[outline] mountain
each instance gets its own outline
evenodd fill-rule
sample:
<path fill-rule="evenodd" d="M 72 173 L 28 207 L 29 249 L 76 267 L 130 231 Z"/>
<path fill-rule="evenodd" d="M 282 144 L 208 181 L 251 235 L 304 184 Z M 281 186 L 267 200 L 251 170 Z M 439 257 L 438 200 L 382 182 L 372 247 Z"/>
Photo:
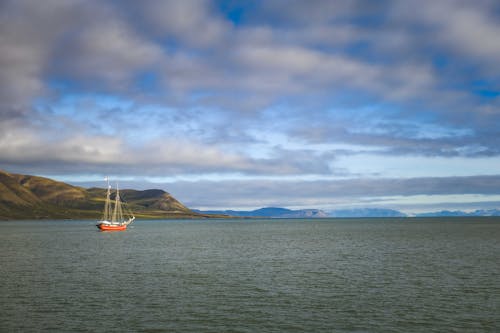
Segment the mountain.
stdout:
<path fill-rule="evenodd" d="M 290 209 L 275 207 L 267 207 L 249 211 L 237 211 L 233 210 L 215 211 L 203 211 L 195 210 L 196 212 L 208 214 L 220 214 L 239 217 L 259 217 L 282 218 L 324 218 L 328 217 L 345 218 L 368 217 L 406 217 L 407 215 L 399 211 L 390 209 L 372 208 L 353 209 L 335 210 L 327 212 L 322 210 L 314 209 L 290 210 Z"/>
<path fill-rule="evenodd" d="M 96 219 L 101 216 L 107 189 L 95 188 L 86 189 L 50 179 L 36 176 L 12 174 L 0 170 L 0 220 L 13 219 L 31 219 L 52 218 L 57 219 L 90 218 Z M 125 189 L 120 191 L 121 197 L 138 218 L 189 218 L 212 217 L 212 216 L 197 213 L 190 210 L 168 193 L 158 189 L 141 191 Z"/>
<path fill-rule="evenodd" d="M 500 210 L 496 209 L 490 209 L 488 210 L 476 210 L 471 212 L 455 211 L 450 211 L 446 210 L 434 212 L 422 213 L 416 214 L 416 217 L 436 217 L 447 216 L 445 217 L 452 216 L 500 216 Z"/>
<path fill-rule="evenodd" d="M 379 208 L 362 208 L 358 209 L 351 209 L 335 210 L 328 213 L 330 217 L 346 218 L 367 217 L 406 217 L 407 215 L 403 213 L 396 210 Z"/>
<path fill-rule="evenodd" d="M 226 215 L 240 217 L 258 217 L 281 218 L 323 218 L 328 216 L 324 211 L 315 209 L 291 210 L 290 209 L 275 207 L 267 207 L 255 210 L 249 211 L 237 211 L 233 210 L 215 211 L 205 211 L 193 210 L 196 212 L 207 214 L 213 214 Z"/>

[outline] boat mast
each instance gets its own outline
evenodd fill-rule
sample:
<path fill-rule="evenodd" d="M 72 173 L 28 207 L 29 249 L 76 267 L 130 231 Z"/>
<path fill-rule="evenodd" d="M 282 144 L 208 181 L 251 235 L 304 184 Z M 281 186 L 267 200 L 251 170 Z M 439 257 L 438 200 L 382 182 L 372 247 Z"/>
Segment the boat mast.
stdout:
<path fill-rule="evenodd" d="M 113 211 L 112 218 L 111 222 L 117 222 L 117 221 L 121 223 L 123 220 L 123 214 L 121 206 L 120 196 L 119 194 L 118 183 L 117 185 L 117 189 L 115 201 L 115 206 Z"/>
<path fill-rule="evenodd" d="M 111 187 L 109 183 L 109 179 L 110 178 L 106 177 L 107 185 L 107 192 L 104 210 L 104 214 L 103 219 L 105 221 L 109 221 L 111 208 L 111 202 L 110 198 L 111 192 Z"/>

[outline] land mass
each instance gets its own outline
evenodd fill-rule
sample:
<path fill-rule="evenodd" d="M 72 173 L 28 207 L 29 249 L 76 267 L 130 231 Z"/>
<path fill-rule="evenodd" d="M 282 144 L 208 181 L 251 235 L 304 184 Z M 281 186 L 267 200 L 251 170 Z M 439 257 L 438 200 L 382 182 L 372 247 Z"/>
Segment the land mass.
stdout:
<path fill-rule="evenodd" d="M 27 175 L 14 174 L 0 171 L 0 220 L 23 219 L 72 219 L 87 218 L 98 219 L 102 214 L 106 190 L 101 188 L 93 188 L 87 189 L 42 177 Z M 212 215 L 195 212 L 189 209 L 168 193 L 162 190 L 154 189 L 141 191 L 126 189 L 120 191 L 120 195 L 137 218 L 197 218 L 220 217 Z"/>
<path fill-rule="evenodd" d="M 98 219 L 102 214 L 106 189 L 100 188 L 85 188 L 71 185 L 42 177 L 9 173 L 0 170 L 0 220 L 27 219 Z M 294 210 L 278 207 L 267 207 L 249 211 L 221 210 L 202 211 L 189 209 L 170 194 L 160 189 L 138 190 L 125 189 L 120 191 L 121 196 L 126 202 L 137 218 L 153 219 L 176 218 L 224 218 L 231 217 L 254 218 L 326 218 L 331 217 L 340 218 L 375 217 L 409 217 L 409 215 L 396 210 L 381 208 L 369 208 L 347 209 L 327 211 L 316 209 L 306 209 Z M 410 216 L 423 217 L 458 216 L 500 216 L 500 210 L 496 209 L 489 210 L 477 210 L 469 212 L 457 211 L 442 211 L 416 214 Z"/>

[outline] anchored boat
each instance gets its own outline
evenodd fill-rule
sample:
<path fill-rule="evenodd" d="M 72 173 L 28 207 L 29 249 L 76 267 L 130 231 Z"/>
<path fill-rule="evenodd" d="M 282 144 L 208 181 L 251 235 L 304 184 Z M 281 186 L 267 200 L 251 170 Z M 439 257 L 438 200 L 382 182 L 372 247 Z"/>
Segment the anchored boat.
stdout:
<path fill-rule="evenodd" d="M 112 209 L 111 192 L 111 187 L 108 180 L 108 185 L 105 204 L 103 216 L 102 220 L 97 222 L 99 223 L 95 225 L 102 231 L 122 231 L 126 230 L 127 226 L 131 224 L 135 219 L 135 218 L 131 211 L 121 201 L 118 186 L 118 184 L 116 190 L 116 194 L 114 202 L 114 206 Z"/>

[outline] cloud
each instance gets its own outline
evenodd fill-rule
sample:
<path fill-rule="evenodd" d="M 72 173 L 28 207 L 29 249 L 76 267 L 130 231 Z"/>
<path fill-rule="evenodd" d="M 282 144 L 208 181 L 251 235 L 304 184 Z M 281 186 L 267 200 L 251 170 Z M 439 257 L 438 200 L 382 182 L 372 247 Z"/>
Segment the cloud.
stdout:
<path fill-rule="evenodd" d="M 59 15 L 66 15 L 74 20 L 60 27 L 64 32 L 51 47 L 52 55 L 52 61 L 48 70 L 53 79 L 74 84 L 77 89 L 83 89 L 90 92 L 130 93 L 135 90 L 135 79 L 141 72 L 154 69 L 164 60 L 164 51 L 156 41 L 147 36 L 141 34 L 140 30 L 128 21 L 119 8 L 115 7 L 110 2 L 88 1 L 83 1 L 68 7 L 67 13 L 59 13 Z"/>
<path fill-rule="evenodd" d="M 78 37 L 65 44 L 57 56 L 60 60 L 56 70 L 67 78 L 79 81 L 83 80 L 94 89 L 96 85 L 109 86 L 119 91 L 123 90 L 134 82 L 131 82 L 140 71 L 152 68 L 160 62 L 163 56 L 163 52 L 159 46 L 141 37 L 122 22 L 111 17 L 94 22 L 90 21 L 90 25 L 78 32 Z"/>
<path fill-rule="evenodd" d="M 190 174 L 239 173 L 253 175 L 267 175 L 329 174 L 331 170 L 329 164 L 330 158 L 318 163 L 319 154 L 310 150 L 287 150 L 277 147 L 273 149 L 270 156 L 265 158 L 253 158 L 237 152 L 225 151 L 215 146 L 175 138 L 142 140 L 137 146 L 128 142 L 122 137 L 113 135 L 89 135 L 80 130 L 79 126 L 66 120 L 66 127 L 74 129 L 78 134 L 69 134 L 63 131 L 49 138 L 44 137 L 40 128 L 33 124 L 29 127 L 21 127 L 18 123 L 26 125 L 24 119 L 18 120 L 11 119 L 1 124 L 2 131 L 0 137 L 0 166 L 9 170 L 21 170 L 30 174 L 42 169 L 44 174 L 79 173 L 107 173 L 111 171 L 115 174 L 130 175 L 138 172 L 143 176 L 182 175 Z"/>
<path fill-rule="evenodd" d="M 212 2 L 204 0 L 191 0 L 181 1 L 169 0 L 165 1 L 151 0 L 147 0 L 140 3 L 132 2 L 129 5 L 134 14 L 138 14 L 145 29 L 148 29 L 161 38 L 170 38 L 181 44 L 185 44 L 190 47 L 201 48 L 213 47 L 215 45 L 220 45 L 231 30 L 231 25 L 216 12 Z"/>
<path fill-rule="evenodd" d="M 492 1 L 477 1 L 473 3 L 464 1 L 443 1 L 437 2 L 429 1 L 425 1 L 423 5 L 407 4 L 398 4 L 396 13 L 403 14 L 404 19 L 408 19 L 431 28 L 435 38 L 436 44 L 440 43 L 442 46 L 452 48 L 463 60 L 468 59 L 479 65 L 481 61 L 486 61 L 488 67 L 494 65 L 498 71 L 496 60 L 496 56 L 500 51 L 500 26 L 494 10 L 498 10 L 498 4 Z"/>
<path fill-rule="evenodd" d="M 25 111 L 26 105 L 34 98 L 45 93 L 46 89 L 43 77 L 46 65 L 50 60 L 51 46 L 58 33 L 59 25 L 65 20 L 47 9 L 61 7 L 53 1 L 43 5 L 26 1 L 5 1 L 0 5 L 1 11 L 0 18 L 3 26 L 0 32 L 0 39 L 2 47 L 0 54 L 0 84 L 2 88 L 0 92 L 0 106 L 4 112 L 8 109 L 12 110 Z M 31 24 L 26 24 L 26 18 Z M 38 29 L 32 27 L 39 27 Z"/>
<path fill-rule="evenodd" d="M 368 154 L 389 161 L 415 156 L 438 157 L 448 161 L 450 170 L 458 167 L 448 158 L 459 156 L 471 159 L 500 155 L 499 110 L 498 5 L 493 1 L 425 1 L 416 3 L 389 1 L 260 1 L 253 4 L 210 1 L 30 1 L 3 1 L 0 6 L 0 86 L 0 165 L 11 170 L 50 174 L 96 174 L 112 170 L 123 177 L 132 175 L 239 178 L 242 182 L 223 183 L 213 199 L 243 205 L 250 195 L 257 195 L 263 203 L 278 202 L 288 196 L 298 205 L 327 201 L 338 193 L 358 198 L 365 196 L 440 194 L 430 184 L 436 184 L 446 196 L 454 188 L 468 194 L 468 188 L 458 186 L 459 182 L 478 188 L 479 179 L 461 178 L 452 183 L 433 178 L 403 181 L 389 179 L 340 182 L 331 182 L 332 177 L 352 177 L 357 165 L 339 164 L 339 157 L 362 155 L 364 160 Z M 185 183 L 184 193 L 208 190 L 203 182 L 198 185 Z M 432 176 L 436 171 L 422 165 L 422 173 Z M 324 181 L 310 182 L 298 181 L 313 176 Z M 392 173 L 399 175 L 408 172 L 402 167 Z M 236 194 L 232 202 L 222 191 Z M 210 204 L 200 198 L 191 202 Z M 233 15 L 241 8 L 241 15 Z"/>
<path fill-rule="evenodd" d="M 430 123 L 426 124 L 410 122 L 381 121 L 371 122 L 360 117 L 358 119 L 362 126 L 357 125 L 355 118 L 346 124 L 334 119 L 329 122 L 317 123 L 311 122 L 309 127 L 296 127 L 291 130 L 290 135 L 310 143 L 342 143 L 366 147 L 366 149 L 351 154 L 364 154 L 371 148 L 373 153 L 378 154 L 402 156 L 406 155 L 423 156 L 444 156 L 449 157 L 462 156 L 469 157 L 496 156 L 499 152 L 496 146 L 490 142 L 481 142 L 480 138 L 476 138 L 474 133 L 469 130 L 461 128 L 443 127 Z"/>
<path fill-rule="evenodd" d="M 342 207 L 354 207 L 360 203 L 366 206 L 386 206 L 395 205 L 399 202 L 405 202 L 405 198 L 409 198 L 401 208 L 406 209 L 417 207 L 421 204 L 426 206 L 432 204 L 424 196 L 434 196 L 450 200 L 460 200 L 460 195 L 465 200 L 469 200 L 473 195 L 477 195 L 477 203 L 476 207 L 480 207 L 482 201 L 489 202 L 492 196 L 498 196 L 500 192 L 500 176 L 474 176 L 472 177 L 433 177 L 398 179 L 385 178 L 373 179 L 355 179 L 310 181 L 244 180 L 192 181 L 180 181 L 168 183 L 147 184 L 148 187 L 162 188 L 173 194 L 190 207 L 199 208 L 253 209 L 268 206 L 275 206 L 301 208 L 315 208 L 332 209 Z"/>
<path fill-rule="evenodd" d="M 185 1 L 148 1 L 119 7 L 107 2 L 74 2 L 64 7 L 53 5 L 54 14 L 61 22 L 52 30 L 41 24 L 37 30 L 45 31 L 48 36 L 40 39 L 52 41 L 46 45 L 35 45 L 36 51 L 45 51 L 52 65 L 48 68 L 38 65 L 43 75 L 48 70 L 60 80 L 69 80 L 78 86 L 83 84 L 86 90 L 110 89 L 121 94 L 137 90 L 132 81 L 145 71 L 157 72 L 165 90 L 161 95 L 172 101 L 192 104 L 192 95 L 203 91 L 204 97 L 196 101 L 227 109 L 260 109 L 278 104 L 286 98 L 322 100 L 325 107 L 333 96 L 340 96 L 346 92 L 359 90 L 378 99 L 399 102 L 433 96 L 433 91 L 439 87 L 438 75 L 428 63 L 416 62 L 386 63 L 365 58 L 364 53 L 352 54 L 315 44 L 319 41 L 341 40 L 335 47 L 347 48 L 358 42 L 369 43 L 369 38 L 378 37 L 378 32 L 367 35 L 367 29 L 343 18 L 364 17 L 368 15 L 380 15 L 387 5 L 370 6 L 345 2 L 334 3 L 317 1 L 313 4 L 298 2 L 285 5 L 279 2 L 264 3 L 258 14 L 279 19 L 276 27 L 268 22 L 256 21 L 247 25 L 233 26 L 229 20 L 224 18 L 210 2 Z M 304 13 L 309 13 L 318 19 L 303 22 Z M 47 13 L 33 13 L 36 19 L 46 19 Z M 40 78 L 31 83 L 47 90 Z M 395 33 L 382 38 L 390 42 Z M 28 22 L 32 17 L 29 13 L 23 14 Z M 137 13 L 138 20 L 131 20 L 133 13 Z M 168 46 L 171 38 L 175 46 Z M 385 57 L 391 54 L 378 54 Z"/>

